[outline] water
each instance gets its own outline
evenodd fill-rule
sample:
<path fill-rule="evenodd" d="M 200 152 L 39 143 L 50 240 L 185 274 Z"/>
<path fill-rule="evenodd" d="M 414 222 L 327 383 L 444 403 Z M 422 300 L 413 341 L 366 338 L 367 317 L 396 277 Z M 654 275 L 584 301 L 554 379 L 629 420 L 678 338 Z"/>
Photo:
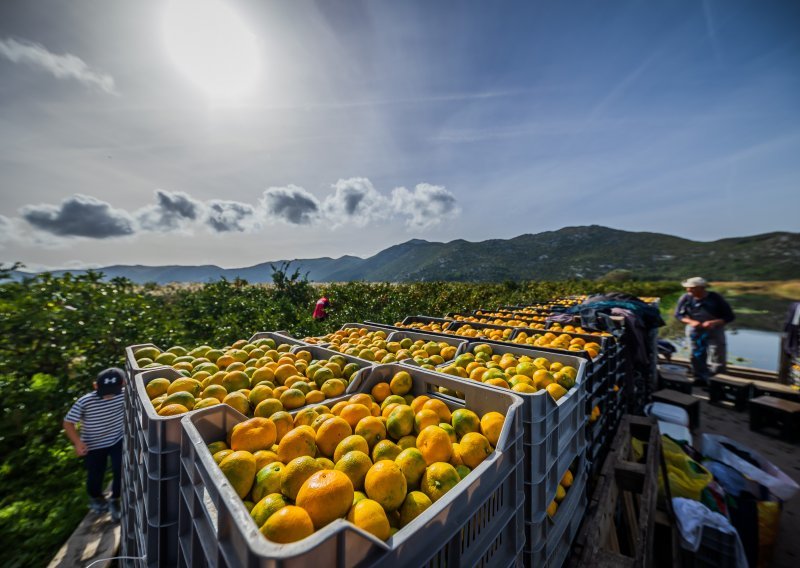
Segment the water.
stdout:
<path fill-rule="evenodd" d="M 774 371 L 778 370 L 781 336 L 780 332 L 765 331 L 746 329 L 736 329 L 734 330 L 726 330 L 727 347 L 729 364 L 751 367 Z M 671 340 L 679 346 L 678 355 L 684 357 L 689 358 L 689 351 L 685 343 L 685 338 Z"/>

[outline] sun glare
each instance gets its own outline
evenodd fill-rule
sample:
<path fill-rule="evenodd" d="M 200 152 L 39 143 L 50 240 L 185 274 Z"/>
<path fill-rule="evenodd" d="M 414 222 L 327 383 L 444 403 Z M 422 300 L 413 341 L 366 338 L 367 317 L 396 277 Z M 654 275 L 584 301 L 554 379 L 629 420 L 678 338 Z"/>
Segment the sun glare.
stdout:
<path fill-rule="evenodd" d="M 169 55 L 182 74 L 207 94 L 211 99 L 228 101 L 237 99 L 247 94 L 254 86 L 259 74 L 259 61 L 256 37 L 241 18 L 223 0 L 171 0 L 167 5 L 164 17 L 164 37 Z"/>

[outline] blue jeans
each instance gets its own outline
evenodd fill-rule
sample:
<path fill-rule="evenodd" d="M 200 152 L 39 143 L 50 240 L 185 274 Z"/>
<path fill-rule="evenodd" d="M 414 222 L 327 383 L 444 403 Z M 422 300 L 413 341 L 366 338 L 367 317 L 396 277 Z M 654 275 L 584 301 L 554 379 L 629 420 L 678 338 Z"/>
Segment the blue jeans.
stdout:
<path fill-rule="evenodd" d="M 686 334 L 691 353 L 691 362 L 695 379 L 705 383 L 712 375 L 726 371 L 726 341 L 723 327 L 707 329 L 696 329 L 687 325 Z"/>
<path fill-rule="evenodd" d="M 90 497 L 95 498 L 103 498 L 103 481 L 108 465 L 109 457 L 110 459 L 113 478 L 112 485 L 112 499 L 119 499 L 121 492 L 121 473 L 122 451 L 122 440 L 109 447 L 90 450 L 84 459 L 87 472 L 87 491 Z"/>

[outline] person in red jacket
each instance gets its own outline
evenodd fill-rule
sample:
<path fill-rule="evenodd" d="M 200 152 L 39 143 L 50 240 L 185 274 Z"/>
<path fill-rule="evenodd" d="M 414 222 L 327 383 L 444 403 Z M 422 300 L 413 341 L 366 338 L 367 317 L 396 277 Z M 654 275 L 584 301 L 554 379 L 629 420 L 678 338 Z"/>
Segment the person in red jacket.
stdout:
<path fill-rule="evenodd" d="M 325 309 L 330 307 L 330 302 L 328 298 L 324 295 L 316 302 L 314 311 L 312 316 L 314 320 L 321 321 L 325 320 L 329 316 Z"/>

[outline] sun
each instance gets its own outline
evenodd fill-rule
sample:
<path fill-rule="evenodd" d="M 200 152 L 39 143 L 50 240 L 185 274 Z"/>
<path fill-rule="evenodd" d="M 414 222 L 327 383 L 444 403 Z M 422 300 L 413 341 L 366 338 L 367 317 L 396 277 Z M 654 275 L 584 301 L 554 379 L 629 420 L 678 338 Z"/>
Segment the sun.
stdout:
<path fill-rule="evenodd" d="M 167 50 L 171 59 L 182 74 L 215 101 L 227 101 L 239 99 L 252 90 L 259 76 L 260 64 L 256 37 L 237 13 L 222 0 L 171 0 L 165 7 L 163 31 Z"/>

